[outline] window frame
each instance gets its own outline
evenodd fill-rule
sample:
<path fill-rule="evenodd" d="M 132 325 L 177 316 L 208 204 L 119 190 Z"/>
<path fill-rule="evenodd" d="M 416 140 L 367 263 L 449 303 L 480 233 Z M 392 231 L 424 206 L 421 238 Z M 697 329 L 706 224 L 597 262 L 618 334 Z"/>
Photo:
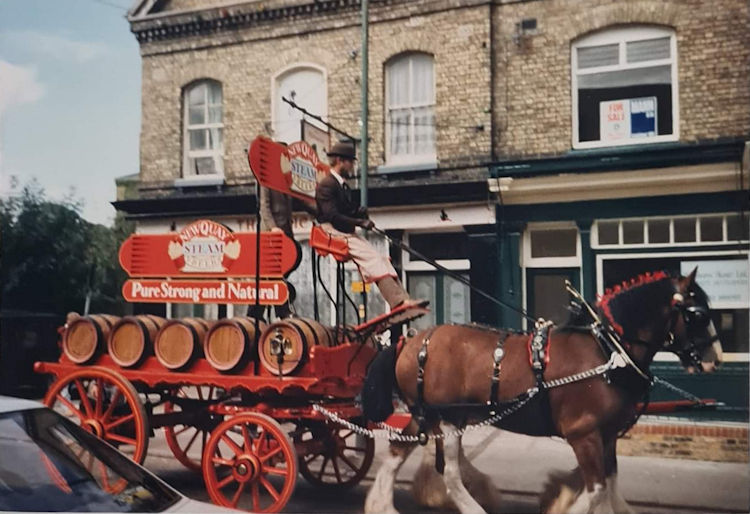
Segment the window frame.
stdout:
<path fill-rule="evenodd" d="M 571 45 L 572 130 L 572 145 L 574 149 L 584 149 L 659 143 L 679 140 L 680 129 L 679 106 L 678 58 L 676 33 L 674 29 L 667 27 L 640 25 L 608 28 L 575 40 Z M 631 138 L 620 141 L 579 141 L 578 88 L 578 75 L 623 71 L 665 65 L 671 65 L 672 107 L 672 134 L 658 135 L 650 137 Z M 670 58 L 664 59 L 649 60 L 628 64 L 626 59 L 627 43 L 660 38 L 670 37 Z M 578 61 L 577 50 L 581 48 L 607 45 L 618 44 L 618 64 L 588 68 L 578 71 Z"/>
<path fill-rule="evenodd" d="M 521 264 L 523 268 L 581 268 L 582 264 L 582 248 L 581 233 L 575 222 L 545 222 L 541 223 L 529 223 L 523 233 L 522 240 L 522 260 Z M 556 230 L 576 230 L 576 255 L 560 257 L 532 257 L 531 250 L 531 232 L 536 231 L 553 231 Z"/>
<path fill-rule="evenodd" d="M 415 275 L 430 276 L 435 276 L 435 295 L 445 295 L 445 277 L 438 279 L 441 272 L 428 262 L 421 260 L 413 260 L 412 255 L 402 249 L 401 254 L 402 269 L 401 276 L 401 281 L 411 289 L 412 287 L 409 283 L 410 278 Z M 460 275 L 465 275 L 469 279 L 471 272 L 471 261 L 467 258 L 458 258 L 456 259 L 439 259 L 434 261 L 439 265 L 448 270 Z M 429 230 L 409 230 L 404 232 L 402 240 L 406 245 L 409 245 L 411 235 L 422 235 L 439 234 L 449 232 L 463 232 L 463 229 L 456 227 L 451 229 Z M 438 313 L 436 310 L 434 314 L 436 320 L 443 318 L 444 312 Z M 468 291 L 469 305 L 471 305 L 472 292 L 470 287 Z M 472 320 L 471 308 L 467 319 Z M 440 305 L 444 306 L 443 301 L 439 300 Z"/>
<path fill-rule="evenodd" d="M 283 120 L 278 119 L 276 112 L 280 102 L 279 89 L 283 81 L 289 76 L 295 73 L 305 71 L 312 71 L 320 74 L 322 79 L 323 97 L 324 101 L 322 107 L 324 111 L 313 113 L 319 116 L 324 120 L 328 120 L 328 109 L 329 105 L 328 86 L 328 73 L 326 68 L 317 64 L 310 62 L 295 62 L 277 71 L 271 78 L 271 129 L 275 139 L 284 139 L 279 136 L 280 132 L 279 125 Z M 327 131 L 328 127 L 324 123 L 302 114 L 300 122 L 299 131 L 300 137 L 296 140 L 301 140 L 302 126 L 302 120 L 306 120 L 317 127 Z M 296 141 L 283 141 L 289 144 L 296 142 Z M 319 156 L 325 160 L 325 156 Z"/>
<path fill-rule="evenodd" d="M 399 110 L 410 109 L 409 147 L 414 148 L 414 141 L 415 129 L 413 110 L 430 106 L 433 111 L 433 116 L 436 120 L 436 85 L 435 60 L 434 55 L 425 52 L 411 51 L 394 56 L 385 63 L 384 76 L 384 142 L 386 166 L 402 166 L 414 164 L 432 164 L 437 162 L 437 126 L 436 121 L 433 130 L 434 139 L 431 153 L 417 154 L 413 152 L 401 155 L 394 155 L 391 150 L 391 126 L 390 119 L 392 110 Z M 432 96 L 429 102 L 416 103 L 411 101 L 413 78 L 413 60 L 414 56 L 424 56 L 431 59 L 432 67 Z M 410 103 L 392 106 L 390 102 L 389 79 L 393 66 L 404 59 L 408 59 L 408 76 Z"/>
<path fill-rule="evenodd" d="M 749 239 L 729 239 L 729 233 L 728 218 L 737 215 L 737 212 L 725 212 L 723 213 L 710 213 L 687 215 L 665 216 L 654 216 L 623 218 L 608 218 L 596 219 L 592 225 L 590 236 L 591 249 L 600 250 L 609 250 L 643 248 L 647 249 L 656 248 L 691 247 L 707 246 L 714 247 L 749 243 Z M 701 227 L 700 220 L 709 218 L 722 218 L 722 240 L 701 240 Z M 684 220 L 687 219 L 695 219 L 695 240 L 691 241 L 675 242 L 674 220 Z M 649 221 L 669 221 L 669 241 L 663 242 L 648 242 L 648 225 Z M 638 221 L 643 222 L 643 243 L 623 243 L 623 222 Z M 618 223 L 618 242 L 611 244 L 600 244 L 599 239 L 599 226 L 600 222 L 613 223 Z"/>
<path fill-rule="evenodd" d="M 604 294 L 604 260 L 631 260 L 639 258 L 649 258 L 702 257 L 706 259 L 717 257 L 743 255 L 748 259 L 748 249 L 740 250 L 704 250 L 681 252 L 677 253 L 665 251 L 650 251 L 631 253 L 600 253 L 595 256 L 596 280 L 596 291 L 597 297 Z M 723 357 L 725 362 L 750 362 L 750 352 L 730 352 L 724 351 Z M 654 362 L 678 362 L 679 358 L 675 354 L 665 351 L 658 351 L 654 357 Z M 711 305 L 711 309 L 742 309 L 737 307 L 721 304 Z"/>
<path fill-rule="evenodd" d="M 203 181 L 216 178 L 224 179 L 224 142 L 225 138 L 224 109 L 224 98 L 223 83 L 214 79 L 201 79 L 192 82 L 183 87 L 182 94 L 183 116 L 183 152 L 181 181 Z M 222 134 L 221 144 L 218 148 L 201 150 L 190 150 L 190 130 L 202 130 L 209 131 L 213 129 L 220 129 Z M 199 124 L 189 124 L 190 109 L 189 98 L 191 91 L 202 86 L 206 86 L 204 95 L 205 105 L 205 123 Z M 221 94 L 221 103 L 222 121 L 218 123 L 208 123 L 209 108 L 217 104 L 209 104 L 209 88 L 212 84 L 219 87 Z M 208 157 L 213 157 L 215 165 L 215 173 L 200 175 L 194 172 L 187 173 L 191 168 L 191 160 Z"/>

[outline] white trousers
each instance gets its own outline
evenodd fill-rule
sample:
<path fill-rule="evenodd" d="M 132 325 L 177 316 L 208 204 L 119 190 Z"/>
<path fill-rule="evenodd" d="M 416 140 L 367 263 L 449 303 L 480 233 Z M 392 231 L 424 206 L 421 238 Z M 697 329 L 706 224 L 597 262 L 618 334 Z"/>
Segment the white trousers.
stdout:
<path fill-rule="evenodd" d="M 365 239 L 355 233 L 353 234 L 342 233 L 337 230 L 329 223 L 322 223 L 321 228 L 334 237 L 346 240 L 352 259 L 358 267 L 364 281 L 368 283 L 377 281 L 382 278 L 389 276 L 397 278 L 397 274 L 388 257 L 381 254 Z"/>

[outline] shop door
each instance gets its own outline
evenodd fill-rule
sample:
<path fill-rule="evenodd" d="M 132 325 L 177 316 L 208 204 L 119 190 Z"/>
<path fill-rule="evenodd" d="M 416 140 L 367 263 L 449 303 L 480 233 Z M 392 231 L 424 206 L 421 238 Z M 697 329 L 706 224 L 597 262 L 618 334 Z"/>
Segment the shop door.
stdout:
<path fill-rule="evenodd" d="M 566 322 L 569 316 L 568 306 L 570 301 L 569 294 L 565 288 L 565 280 L 569 281 L 575 288 L 580 290 L 580 273 L 579 268 L 527 268 L 526 272 L 527 288 L 527 312 L 533 317 L 537 318 L 541 317 L 547 320 L 551 320 L 560 325 Z"/>
<path fill-rule="evenodd" d="M 445 324 L 450 323 L 463 324 L 471 322 L 470 301 L 470 290 L 468 286 L 452 277 L 439 273 L 408 273 L 408 283 L 410 295 L 414 298 L 430 300 L 430 312 L 414 321 L 410 326 L 421 330 L 437 324 Z M 460 273 L 461 277 L 468 279 L 468 273 Z"/>

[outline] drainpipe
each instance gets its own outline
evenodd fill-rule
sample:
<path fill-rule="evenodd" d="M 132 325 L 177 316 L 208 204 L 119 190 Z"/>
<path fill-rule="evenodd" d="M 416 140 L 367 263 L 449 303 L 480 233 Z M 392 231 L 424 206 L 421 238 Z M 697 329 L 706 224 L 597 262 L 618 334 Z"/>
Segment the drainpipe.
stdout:
<path fill-rule="evenodd" d="M 367 185 L 368 163 L 368 120 L 369 116 L 368 103 L 368 34 L 369 30 L 368 21 L 368 0 L 361 0 L 362 33 L 361 50 L 362 59 L 361 86 L 361 152 L 360 156 L 361 182 L 361 204 L 364 208 L 368 206 L 368 189 Z"/>

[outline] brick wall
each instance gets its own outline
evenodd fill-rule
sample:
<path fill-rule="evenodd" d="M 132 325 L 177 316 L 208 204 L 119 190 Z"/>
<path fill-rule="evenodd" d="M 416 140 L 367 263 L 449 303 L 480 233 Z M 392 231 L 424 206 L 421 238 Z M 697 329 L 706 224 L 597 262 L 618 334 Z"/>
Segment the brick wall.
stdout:
<path fill-rule="evenodd" d="M 501 155 L 549 154 L 566 152 L 572 147 L 570 46 L 572 41 L 593 31 L 620 24 L 655 24 L 675 28 L 677 41 L 680 119 L 680 141 L 689 141 L 727 137 L 744 137 L 750 133 L 750 16 L 748 3 L 742 0 L 621 1 L 599 0 L 538 0 L 498 6 L 494 16 L 497 27 L 495 45 L 498 68 L 495 92 L 498 100 L 495 121 L 498 131 L 497 149 Z M 525 18 L 537 18 L 537 34 L 513 40 L 516 24 Z"/>
<path fill-rule="evenodd" d="M 609 0 L 538 0 L 490 3 L 480 0 L 394 0 L 370 3 L 370 167 L 384 164 L 384 128 L 383 124 L 384 66 L 388 59 L 404 51 L 423 51 L 435 56 L 437 145 L 438 157 L 441 167 L 487 162 L 493 146 L 499 157 L 565 153 L 571 149 L 571 99 L 570 44 L 577 38 L 603 28 L 630 23 L 662 25 L 675 28 L 678 50 L 680 140 L 686 142 L 724 137 L 746 137 L 750 132 L 750 16 L 748 3 L 742 0 L 643 0 L 613 2 Z M 349 58 L 352 51 L 360 48 L 359 8 L 354 2 L 345 2 L 323 11 L 290 11 L 254 24 L 141 41 L 143 64 L 141 156 L 141 180 L 167 185 L 181 174 L 181 89 L 197 78 L 212 78 L 223 82 L 225 109 L 225 173 L 229 184 L 251 180 L 243 153 L 248 141 L 260 133 L 267 133 L 271 115 L 271 79 L 293 63 L 309 62 L 327 70 L 328 114 L 343 130 L 358 135 L 361 60 Z M 201 11 L 200 20 L 217 19 L 239 11 L 253 13 L 284 5 L 308 4 L 301 0 L 274 1 L 234 3 L 225 11 Z M 147 25 L 158 33 L 166 22 L 188 22 L 198 15 L 187 13 L 168 18 L 133 20 L 134 31 Z M 537 32 L 514 40 L 516 24 L 523 18 L 537 18 Z M 196 0 L 172 0 L 166 8 L 178 10 L 194 8 Z M 200 6 L 224 5 L 223 0 L 214 0 Z M 492 59 L 496 70 L 492 77 Z"/>
<path fill-rule="evenodd" d="M 748 427 L 738 427 L 691 425 L 669 425 L 638 423 L 625 436 L 618 441 L 617 450 L 619 455 L 647 456 L 730 462 L 748 462 Z"/>
<path fill-rule="evenodd" d="M 359 135 L 360 83 L 361 62 L 350 57 L 350 51 L 360 49 L 360 32 L 358 11 L 350 11 L 308 19 L 295 19 L 262 27 L 143 43 L 141 163 L 141 181 L 167 183 L 180 176 L 182 143 L 181 92 L 184 86 L 199 78 L 212 78 L 223 83 L 224 110 L 225 175 L 229 184 L 247 181 L 250 175 L 243 152 L 249 140 L 258 134 L 268 134 L 271 118 L 271 85 L 273 77 L 294 63 L 311 63 L 327 71 L 328 113 L 335 125 L 352 134 Z M 487 161 L 490 149 L 490 64 L 488 7 L 467 2 L 456 8 L 449 7 L 457 2 L 432 2 L 432 10 L 421 15 L 415 9 L 424 2 L 408 2 L 401 6 L 373 11 L 370 32 L 370 167 L 384 164 L 384 130 L 383 121 L 384 67 L 388 59 L 403 52 L 414 51 L 430 53 L 435 57 L 437 145 L 441 166 Z"/>

